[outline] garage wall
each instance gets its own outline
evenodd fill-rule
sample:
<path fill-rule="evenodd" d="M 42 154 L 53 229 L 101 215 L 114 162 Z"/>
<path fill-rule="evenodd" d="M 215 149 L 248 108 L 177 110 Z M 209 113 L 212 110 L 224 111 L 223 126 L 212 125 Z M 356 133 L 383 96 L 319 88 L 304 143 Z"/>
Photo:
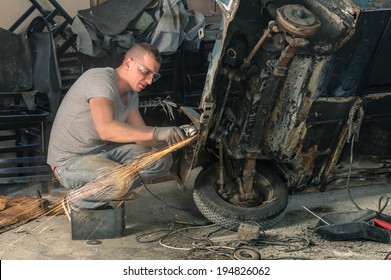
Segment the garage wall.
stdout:
<path fill-rule="evenodd" d="M 31 6 L 31 2 L 28 0 L 1 0 L 0 9 L 0 27 L 5 29 L 9 29 L 24 12 Z M 90 8 L 90 0 L 56 0 L 65 10 L 71 17 L 75 16 L 77 11 L 81 9 Z M 36 10 L 30 17 L 26 19 L 24 23 L 15 32 L 17 33 L 24 30 L 35 16 L 41 15 Z M 40 4 L 50 11 L 54 9 L 51 3 L 47 0 L 37 0 Z"/>

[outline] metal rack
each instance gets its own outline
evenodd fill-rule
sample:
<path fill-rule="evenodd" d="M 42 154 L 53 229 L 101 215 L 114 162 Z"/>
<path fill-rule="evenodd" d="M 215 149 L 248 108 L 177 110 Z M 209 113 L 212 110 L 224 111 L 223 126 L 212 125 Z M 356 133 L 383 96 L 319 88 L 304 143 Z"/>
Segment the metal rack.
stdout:
<path fill-rule="evenodd" d="M 61 89 L 61 82 L 57 56 L 64 54 L 66 50 L 74 45 L 76 36 L 65 30 L 71 24 L 73 20 L 56 0 L 47 0 L 54 6 L 52 11 L 47 10 L 36 0 L 29 0 L 31 5 L 15 22 L 8 30 L 1 30 L 3 38 L 7 38 L 7 44 L 3 44 L 0 48 L 4 55 L 0 56 L 2 71 L 5 75 L 0 84 L 0 185 L 11 187 L 15 185 L 42 182 L 42 192 L 48 191 L 49 186 L 54 182 L 52 172 L 46 162 L 48 133 L 60 99 Z M 17 34 L 13 33 L 36 9 L 42 16 L 34 19 L 30 24 L 27 31 Z M 60 15 L 64 20 L 58 19 Z M 12 74 L 7 76 L 7 72 Z"/>
<path fill-rule="evenodd" d="M 9 29 L 10 31 L 14 32 L 36 9 L 46 21 L 49 25 L 54 38 L 61 36 L 63 42 L 59 46 L 57 52 L 60 57 L 66 50 L 70 47 L 74 47 L 76 35 L 72 34 L 68 35 L 66 34 L 65 30 L 73 21 L 73 19 L 56 0 L 46 0 L 53 6 L 53 10 L 48 10 L 43 7 L 37 0 L 28 0 L 31 2 L 31 6 L 21 15 Z M 55 16 L 61 16 L 63 19 L 63 22 L 55 21 Z"/>
<path fill-rule="evenodd" d="M 48 112 L 41 110 L 29 111 L 23 106 L 19 106 L 13 105 L 9 111 L 2 110 L 0 114 L 0 184 L 15 184 L 35 182 L 44 182 L 43 190 L 47 189 L 47 184 L 53 179 L 49 167 L 46 163 L 45 148 L 46 144 L 44 140 L 45 122 L 49 114 Z M 0 94 L 2 99 L 4 98 L 3 93 Z"/>

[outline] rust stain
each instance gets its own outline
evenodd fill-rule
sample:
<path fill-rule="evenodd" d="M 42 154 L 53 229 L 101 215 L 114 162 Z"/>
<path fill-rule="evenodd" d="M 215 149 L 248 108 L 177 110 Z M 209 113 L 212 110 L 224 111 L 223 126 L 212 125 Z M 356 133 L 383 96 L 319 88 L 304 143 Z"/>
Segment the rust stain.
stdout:
<path fill-rule="evenodd" d="M 299 158 L 301 158 L 302 165 L 305 171 L 310 172 L 313 170 L 314 166 L 314 162 L 318 154 L 318 147 L 319 146 L 315 145 L 309 149 L 307 153 L 301 153 Z"/>
<path fill-rule="evenodd" d="M 337 145 L 336 148 L 330 157 L 330 158 L 325 167 L 324 173 L 324 177 L 325 181 L 329 181 L 332 175 L 338 160 L 345 145 L 347 134 L 348 136 L 348 126 L 345 126 L 341 134 Z"/>

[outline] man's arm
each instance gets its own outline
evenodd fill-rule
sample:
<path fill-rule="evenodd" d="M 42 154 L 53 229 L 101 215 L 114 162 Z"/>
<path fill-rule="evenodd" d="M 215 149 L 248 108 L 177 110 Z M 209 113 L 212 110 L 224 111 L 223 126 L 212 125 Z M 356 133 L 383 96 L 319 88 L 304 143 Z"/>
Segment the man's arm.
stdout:
<path fill-rule="evenodd" d="M 138 110 L 132 110 L 128 117 L 127 122 L 131 117 L 133 121 L 125 123 L 114 120 L 114 107 L 112 101 L 103 97 L 94 97 L 89 100 L 91 114 L 98 133 L 102 140 L 120 143 L 139 142 L 151 143 L 156 141 L 153 140 L 154 127 L 146 126 Z"/>
<path fill-rule="evenodd" d="M 138 126 L 136 127 L 146 126 L 146 125 L 142 117 L 138 108 L 133 108 L 129 113 L 126 122 L 132 126 Z M 151 147 L 157 143 L 157 141 L 152 139 L 153 140 L 145 141 L 136 141 L 137 144 L 147 147 Z"/>

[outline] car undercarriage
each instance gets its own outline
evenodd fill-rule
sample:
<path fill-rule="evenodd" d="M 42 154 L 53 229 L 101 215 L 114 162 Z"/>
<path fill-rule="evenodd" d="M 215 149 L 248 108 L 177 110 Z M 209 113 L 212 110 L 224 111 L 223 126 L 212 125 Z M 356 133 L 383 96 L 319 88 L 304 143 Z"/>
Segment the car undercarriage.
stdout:
<path fill-rule="evenodd" d="M 192 150 L 194 156 L 188 158 L 188 166 L 204 165 L 195 183 L 194 199 L 197 206 L 208 219 L 227 228 L 237 227 L 241 221 L 258 222 L 264 229 L 274 226 L 283 218 L 290 194 L 310 189 L 325 190 L 330 183 L 343 179 L 363 181 L 381 177 L 388 181 L 391 164 L 391 114 L 389 110 L 391 101 L 391 4 L 387 1 L 341 1 L 331 0 L 275 1 L 265 0 L 258 1 L 218 0 L 223 13 L 222 38 L 215 43 L 200 104 L 199 137 Z"/>

